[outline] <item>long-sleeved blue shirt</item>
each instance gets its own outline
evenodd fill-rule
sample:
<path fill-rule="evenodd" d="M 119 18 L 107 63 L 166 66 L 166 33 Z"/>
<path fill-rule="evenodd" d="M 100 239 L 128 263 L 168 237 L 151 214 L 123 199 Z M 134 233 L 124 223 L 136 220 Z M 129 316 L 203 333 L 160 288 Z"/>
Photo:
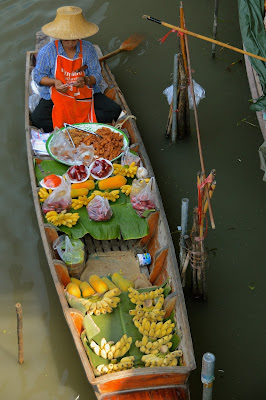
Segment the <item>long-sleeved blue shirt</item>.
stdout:
<path fill-rule="evenodd" d="M 50 87 L 41 85 L 40 82 L 43 77 L 55 78 L 55 68 L 57 53 L 55 42 L 53 41 L 44 46 L 39 52 L 37 56 L 37 63 L 34 69 L 33 74 L 34 81 L 40 86 L 40 94 L 42 98 L 49 101 L 51 97 L 50 92 Z M 103 79 L 101 72 L 101 68 L 98 59 L 97 53 L 94 47 L 90 42 L 82 40 L 83 64 L 88 66 L 88 70 L 85 70 L 85 75 L 88 76 L 93 75 L 96 79 L 96 83 L 93 87 L 94 93 L 97 93 L 101 91 L 99 85 Z M 58 42 L 58 54 L 67 57 L 67 55 L 64 49 L 60 40 Z M 78 58 L 80 50 L 80 45 L 78 41 L 74 58 L 74 59 Z"/>

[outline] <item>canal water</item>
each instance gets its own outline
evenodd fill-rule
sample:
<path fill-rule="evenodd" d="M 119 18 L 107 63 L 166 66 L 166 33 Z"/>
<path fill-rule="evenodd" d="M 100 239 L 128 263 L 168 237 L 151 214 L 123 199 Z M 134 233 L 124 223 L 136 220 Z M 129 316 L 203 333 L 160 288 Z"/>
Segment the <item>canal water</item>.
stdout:
<path fill-rule="evenodd" d="M 206 98 L 201 101 L 198 108 L 199 121 L 206 172 L 214 168 L 217 172 L 217 186 L 212 203 L 216 229 L 209 229 L 206 242 L 209 253 L 208 284 L 208 299 L 205 303 L 193 300 L 189 286 L 184 289 L 197 366 L 190 378 L 191 399 L 201 399 L 202 387 L 200 379 L 201 358 L 206 351 L 214 352 L 216 359 L 213 399 L 247 400 L 251 398 L 262 400 L 266 398 L 265 377 L 265 216 L 265 184 L 262 180 L 263 174 L 259 167 L 258 148 L 263 141 L 254 112 L 249 109 L 250 94 L 242 55 L 220 47 L 216 48 L 216 59 L 211 59 L 211 44 L 195 38 L 188 38 L 194 79 L 206 90 Z M 1 212 L 0 347 L 0 399 L 41 400 L 54 400 L 95 399 L 94 392 L 88 383 L 63 316 L 47 264 L 39 233 L 34 210 L 27 165 L 24 126 L 24 76 L 26 51 L 35 49 L 35 32 L 54 18 L 57 8 L 67 4 L 61 1 L 0 0 L 2 38 L 1 42 L 0 85 L 2 95 L 1 118 Z M 178 51 L 177 35 L 172 33 L 162 45 L 158 40 L 170 30 L 141 18 L 146 14 L 178 26 L 179 2 L 172 0 L 162 2 L 158 0 L 112 1 L 81 0 L 71 4 L 82 7 L 87 18 L 99 25 L 100 31 L 91 41 L 100 45 L 104 53 L 114 50 L 134 32 L 145 33 L 145 40 L 133 53 L 122 53 L 108 62 L 135 116 L 157 179 L 177 253 L 178 249 L 181 199 L 188 196 L 190 203 L 190 227 L 192 208 L 197 204 L 196 175 L 200 168 L 194 119 L 191 111 L 192 131 L 190 136 L 174 144 L 164 136 L 169 107 L 163 92 L 172 82 L 173 57 Z M 210 37 L 212 32 L 214 0 L 189 1 L 183 0 L 187 29 Z M 237 2 L 226 0 L 220 2 L 217 39 L 241 48 L 242 44 L 239 30 Z M 25 363 L 21 367 L 17 361 L 17 346 L 15 305 L 19 301 L 23 307 Z"/>

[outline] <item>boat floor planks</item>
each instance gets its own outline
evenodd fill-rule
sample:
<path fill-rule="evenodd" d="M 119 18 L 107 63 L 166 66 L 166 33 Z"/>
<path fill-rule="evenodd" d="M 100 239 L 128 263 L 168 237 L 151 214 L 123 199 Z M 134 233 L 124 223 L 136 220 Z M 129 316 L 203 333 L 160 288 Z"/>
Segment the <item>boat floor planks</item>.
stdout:
<path fill-rule="evenodd" d="M 102 241 L 94 239 L 88 233 L 83 239 L 88 254 L 99 252 L 121 251 L 139 252 L 150 252 L 152 259 L 152 264 L 146 269 L 154 286 L 158 286 L 167 279 L 173 291 L 178 293 L 175 309 L 176 329 L 180 339 L 179 349 L 183 351 L 182 366 L 138 368 L 113 373 L 100 376 L 95 375 L 71 316 L 69 307 L 64 294 L 64 288 L 57 274 L 56 266 L 58 262 L 58 258 L 52 247 L 52 242 L 58 234 L 54 227 L 44 222 L 43 216 L 38 196 L 38 186 L 35 175 L 35 157 L 31 148 L 30 134 L 31 124 L 29 110 L 30 80 L 31 72 L 35 64 L 36 54 L 41 47 L 48 42 L 49 38 L 38 32 L 36 36 L 36 51 L 27 52 L 25 84 L 25 121 L 28 163 L 34 203 L 38 222 L 43 244 L 51 274 L 57 291 L 64 315 L 70 330 L 88 380 L 94 388 L 98 400 L 128 400 L 133 398 L 137 400 L 176 400 L 189 400 L 188 378 L 191 371 L 196 367 L 189 325 L 177 261 L 170 231 L 158 187 L 155 188 L 159 210 L 148 217 L 149 234 L 142 239 L 125 241 L 125 240 L 114 240 Z M 130 139 L 131 148 L 139 153 L 143 163 L 150 176 L 154 176 L 153 170 L 135 121 L 134 119 L 127 119 L 122 128 Z M 108 87 L 105 93 L 117 101 L 128 116 L 132 114 L 117 83 L 107 64 L 102 62 L 102 73 Z M 95 46 L 99 56 L 99 58 L 102 54 L 99 47 Z"/>

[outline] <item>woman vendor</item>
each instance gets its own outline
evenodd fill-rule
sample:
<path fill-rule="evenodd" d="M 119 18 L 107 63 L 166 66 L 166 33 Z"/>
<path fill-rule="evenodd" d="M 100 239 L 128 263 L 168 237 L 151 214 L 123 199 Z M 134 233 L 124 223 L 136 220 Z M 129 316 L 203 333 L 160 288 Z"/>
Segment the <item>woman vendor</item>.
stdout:
<path fill-rule="evenodd" d="M 101 93 L 100 85 L 103 80 L 96 50 L 90 42 L 81 39 L 91 36 L 98 32 L 98 26 L 85 20 L 81 8 L 70 6 L 58 8 L 56 18 L 50 23 L 43 26 L 42 30 L 46 35 L 56 39 L 43 47 L 38 53 L 36 66 L 33 72 L 33 78 L 40 87 L 41 100 L 31 115 L 32 124 L 38 128 L 42 128 L 46 132 L 50 132 L 56 127 L 61 128 L 65 122 L 70 124 L 82 122 L 100 122 L 104 123 L 116 121 L 122 110 L 118 104 Z"/>

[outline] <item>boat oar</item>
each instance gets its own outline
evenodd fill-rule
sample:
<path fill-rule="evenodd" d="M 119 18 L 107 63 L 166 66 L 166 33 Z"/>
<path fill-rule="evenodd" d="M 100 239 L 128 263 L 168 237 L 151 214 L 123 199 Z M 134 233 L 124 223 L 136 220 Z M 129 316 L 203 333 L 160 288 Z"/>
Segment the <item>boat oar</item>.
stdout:
<path fill-rule="evenodd" d="M 130 51 L 134 49 L 143 41 L 144 37 L 141 35 L 136 33 L 131 36 L 121 44 L 119 48 L 116 50 L 107 54 L 99 59 L 100 62 L 105 60 L 113 56 L 125 51 Z"/>
<path fill-rule="evenodd" d="M 214 43 L 223 47 L 225 47 L 237 52 L 247 55 L 251 57 L 256 58 L 265 62 L 266 58 L 264 58 L 260 56 L 254 54 L 232 46 L 222 42 L 207 37 L 181 28 L 170 24 L 159 20 L 155 18 L 145 15 L 143 15 L 143 18 L 167 27 L 174 30 L 181 32 L 185 34 L 190 35 L 209 42 Z"/>

